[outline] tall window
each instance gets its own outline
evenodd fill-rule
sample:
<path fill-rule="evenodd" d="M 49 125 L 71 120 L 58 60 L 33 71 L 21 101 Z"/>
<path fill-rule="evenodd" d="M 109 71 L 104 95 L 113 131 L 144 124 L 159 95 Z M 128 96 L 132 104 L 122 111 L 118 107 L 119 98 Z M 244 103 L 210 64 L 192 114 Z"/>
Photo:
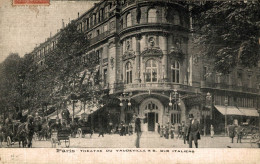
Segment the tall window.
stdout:
<path fill-rule="evenodd" d="M 126 82 L 127 84 L 132 83 L 132 66 L 130 62 L 129 61 L 126 65 Z"/>
<path fill-rule="evenodd" d="M 157 21 L 157 13 L 156 9 L 152 8 L 153 9 L 149 9 L 148 14 L 148 22 L 151 23 L 156 23 Z"/>
<path fill-rule="evenodd" d="M 107 69 L 104 69 L 103 71 L 104 83 L 105 84 L 107 84 Z"/>
<path fill-rule="evenodd" d="M 132 13 L 128 13 L 126 17 L 126 27 L 128 27 L 132 25 L 131 14 Z"/>
<path fill-rule="evenodd" d="M 172 74 L 172 82 L 177 83 L 181 82 L 180 81 L 180 65 L 178 61 L 174 61 L 171 66 Z"/>
<path fill-rule="evenodd" d="M 145 81 L 148 82 L 157 82 L 157 62 L 155 60 L 151 59 L 146 62 L 146 67 L 145 72 L 146 70 L 146 76 Z"/>

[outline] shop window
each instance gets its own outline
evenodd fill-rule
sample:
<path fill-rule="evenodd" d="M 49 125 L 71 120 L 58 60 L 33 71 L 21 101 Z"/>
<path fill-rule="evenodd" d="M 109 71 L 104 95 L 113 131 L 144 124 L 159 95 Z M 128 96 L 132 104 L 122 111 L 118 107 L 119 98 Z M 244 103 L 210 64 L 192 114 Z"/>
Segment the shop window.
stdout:
<path fill-rule="evenodd" d="M 126 65 L 126 83 L 128 84 L 132 83 L 132 66 L 130 62 L 129 61 Z"/>
<path fill-rule="evenodd" d="M 151 23 L 156 23 L 157 21 L 157 10 L 153 8 L 152 8 L 148 10 L 148 22 Z"/>
<path fill-rule="evenodd" d="M 180 65 L 178 61 L 173 61 L 172 65 L 171 66 L 172 78 L 172 82 L 177 83 L 181 82 L 180 81 Z"/>
<path fill-rule="evenodd" d="M 155 60 L 151 59 L 147 61 L 146 64 L 145 70 L 146 74 L 145 81 L 148 82 L 157 82 L 157 69 L 158 71 L 157 62 Z"/>

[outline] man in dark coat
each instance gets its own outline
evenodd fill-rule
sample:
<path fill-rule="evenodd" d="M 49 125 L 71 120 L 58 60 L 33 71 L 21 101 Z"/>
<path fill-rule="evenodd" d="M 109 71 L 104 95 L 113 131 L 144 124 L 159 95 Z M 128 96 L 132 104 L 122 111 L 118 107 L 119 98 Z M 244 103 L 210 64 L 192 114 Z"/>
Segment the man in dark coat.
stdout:
<path fill-rule="evenodd" d="M 229 136 L 231 139 L 231 143 L 233 143 L 233 140 L 235 136 L 235 127 L 232 122 L 231 124 L 228 128 L 229 132 Z"/>
<path fill-rule="evenodd" d="M 240 142 L 241 143 L 242 136 L 243 132 L 243 128 L 239 125 L 237 128 L 237 143 Z"/>
<path fill-rule="evenodd" d="M 192 140 L 194 140 L 195 147 L 198 148 L 198 139 L 200 139 L 199 126 L 200 128 L 199 123 L 196 119 L 195 120 L 192 114 L 190 114 L 189 117 L 190 122 L 188 128 L 187 138 L 189 142 L 189 148 L 192 148 Z"/>
<path fill-rule="evenodd" d="M 140 118 L 136 118 L 135 123 L 135 131 L 137 135 L 136 142 L 136 148 L 140 148 L 140 139 L 142 131 L 141 130 L 141 122 Z"/>

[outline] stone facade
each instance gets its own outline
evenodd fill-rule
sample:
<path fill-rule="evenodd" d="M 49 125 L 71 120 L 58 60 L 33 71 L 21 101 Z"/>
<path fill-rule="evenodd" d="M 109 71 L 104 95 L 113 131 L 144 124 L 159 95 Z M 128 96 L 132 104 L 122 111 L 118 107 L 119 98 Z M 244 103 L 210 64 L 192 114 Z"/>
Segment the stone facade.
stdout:
<path fill-rule="evenodd" d="M 193 39 L 194 35 L 190 28 L 190 17 L 188 9 L 183 6 L 172 1 L 164 1 L 154 0 L 150 1 L 142 0 L 135 2 L 135 0 L 129 0 L 118 4 L 113 2 L 103 1 L 97 4 L 91 9 L 77 19 L 78 30 L 83 30 L 90 39 L 90 51 L 82 56 L 83 63 L 88 54 L 98 53 L 100 59 L 99 70 L 102 76 L 103 82 L 108 88 L 110 96 L 116 99 L 125 94 L 127 98 L 121 99 L 121 105 L 108 105 L 107 110 L 111 111 L 110 117 L 113 115 L 120 118 L 111 120 L 115 125 L 122 121 L 129 124 L 135 115 L 142 118 L 142 127 L 144 131 L 157 131 L 157 122 L 161 125 L 167 125 L 168 122 L 175 124 L 186 122 L 188 114 L 192 113 L 197 119 L 204 123 L 214 123 L 213 113 L 218 110 L 213 105 L 223 105 L 223 97 L 228 97 L 229 102 L 228 106 L 239 106 L 256 110 L 259 97 L 259 86 L 260 76 L 259 67 L 253 70 L 242 70 L 238 68 L 238 73 L 234 72 L 227 78 L 217 74 L 211 73 L 211 61 L 207 59 L 202 59 L 199 54 L 200 50 L 193 46 Z M 44 65 L 44 53 L 48 54 L 51 50 L 55 48 L 55 40 L 59 33 L 34 49 L 33 53 L 35 57 L 35 62 L 40 65 Z M 210 103 L 207 106 L 206 95 L 209 91 L 211 95 Z M 241 84 L 239 84 L 237 79 L 241 79 Z M 169 11 L 169 6 L 171 6 L 173 10 Z M 244 102 L 240 104 L 240 99 Z M 167 13 L 171 15 L 167 17 Z M 172 105 L 168 104 L 172 101 Z"/>

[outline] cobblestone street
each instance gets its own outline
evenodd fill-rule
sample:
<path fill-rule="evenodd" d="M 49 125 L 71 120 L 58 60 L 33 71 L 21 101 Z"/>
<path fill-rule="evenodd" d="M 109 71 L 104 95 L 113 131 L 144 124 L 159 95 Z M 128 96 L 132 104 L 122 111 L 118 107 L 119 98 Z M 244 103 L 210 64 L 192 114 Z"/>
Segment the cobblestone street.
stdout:
<path fill-rule="evenodd" d="M 108 135 L 104 135 L 104 137 L 98 137 L 98 134 L 94 134 L 91 139 L 88 134 L 85 138 L 70 138 L 70 148 L 135 148 L 135 143 L 136 135 L 126 136 L 119 136 L 118 134 Z M 188 143 L 184 144 L 182 139 L 166 139 L 161 137 L 155 133 L 143 133 L 141 137 L 140 144 L 140 148 L 188 148 Z M 241 143 L 236 143 L 236 138 L 234 139 L 234 143 L 231 143 L 231 139 L 227 137 L 217 136 L 213 138 L 206 136 L 205 138 L 203 135 L 199 141 L 199 148 L 225 148 L 229 147 L 234 148 L 257 148 L 257 145 L 255 144 L 251 146 L 250 141 L 250 135 L 247 139 L 243 139 Z M 33 148 L 51 148 L 51 144 L 50 140 L 46 141 L 37 141 L 33 140 Z M 65 148 L 65 142 L 62 140 L 61 145 L 56 144 L 56 148 Z M 18 147 L 17 141 L 12 147 Z M 3 143 L 3 147 L 6 147 L 6 143 Z"/>

